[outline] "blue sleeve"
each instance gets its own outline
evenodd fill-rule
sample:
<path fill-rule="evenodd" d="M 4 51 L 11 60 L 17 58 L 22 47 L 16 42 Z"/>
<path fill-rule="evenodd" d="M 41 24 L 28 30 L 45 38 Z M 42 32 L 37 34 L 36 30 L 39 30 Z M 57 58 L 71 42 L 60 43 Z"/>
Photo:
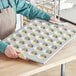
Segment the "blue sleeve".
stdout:
<path fill-rule="evenodd" d="M 21 14 L 25 16 L 30 19 L 34 19 L 37 18 L 45 20 L 48 20 L 46 21 L 50 20 L 50 19 L 52 15 L 48 14 L 49 13 L 44 12 L 30 4 L 29 4 L 24 0 L 16 0 L 16 12 L 17 14 Z"/>
<path fill-rule="evenodd" d="M 4 53 L 5 50 L 8 45 L 8 44 L 0 40 L 0 52 L 3 53 Z"/>

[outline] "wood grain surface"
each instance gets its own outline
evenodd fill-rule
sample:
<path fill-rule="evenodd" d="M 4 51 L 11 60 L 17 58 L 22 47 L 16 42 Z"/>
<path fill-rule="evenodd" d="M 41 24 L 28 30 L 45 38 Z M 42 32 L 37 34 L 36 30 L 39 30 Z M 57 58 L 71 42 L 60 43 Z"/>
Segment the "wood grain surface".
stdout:
<path fill-rule="evenodd" d="M 63 48 L 62 48 L 60 52 L 58 52 L 53 58 L 52 56 L 52 60 L 51 58 L 46 64 L 41 64 L 28 60 L 16 59 L 12 59 L 8 58 L 4 55 L 0 53 L 0 76 L 27 76 L 35 74 L 49 69 L 61 64 L 69 62 L 76 59 L 76 38 L 74 39 Z"/>

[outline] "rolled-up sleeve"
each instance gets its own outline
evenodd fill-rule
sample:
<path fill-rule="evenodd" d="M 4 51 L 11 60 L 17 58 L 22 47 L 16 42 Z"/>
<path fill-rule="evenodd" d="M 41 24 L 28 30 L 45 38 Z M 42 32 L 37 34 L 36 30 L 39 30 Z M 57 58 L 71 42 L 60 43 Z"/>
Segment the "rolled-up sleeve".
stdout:
<path fill-rule="evenodd" d="M 8 45 L 8 44 L 0 40 L 0 52 L 3 53 L 4 53 L 5 50 Z"/>

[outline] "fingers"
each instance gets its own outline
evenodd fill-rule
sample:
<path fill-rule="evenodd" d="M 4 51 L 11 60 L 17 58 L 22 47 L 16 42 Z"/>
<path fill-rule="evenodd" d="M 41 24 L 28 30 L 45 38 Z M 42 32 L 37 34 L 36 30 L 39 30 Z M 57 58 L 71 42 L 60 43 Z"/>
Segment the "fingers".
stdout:
<path fill-rule="evenodd" d="M 54 17 L 51 17 L 50 21 L 59 22 L 60 22 L 60 20 Z"/>
<path fill-rule="evenodd" d="M 18 55 L 19 51 L 17 54 L 17 50 L 12 46 L 7 46 L 7 47 L 5 51 L 5 55 L 10 58 L 18 58 Z"/>
<path fill-rule="evenodd" d="M 11 51 L 12 58 L 18 58 L 18 53 L 17 55 L 16 50 L 12 45 L 10 48 L 10 53 Z"/>

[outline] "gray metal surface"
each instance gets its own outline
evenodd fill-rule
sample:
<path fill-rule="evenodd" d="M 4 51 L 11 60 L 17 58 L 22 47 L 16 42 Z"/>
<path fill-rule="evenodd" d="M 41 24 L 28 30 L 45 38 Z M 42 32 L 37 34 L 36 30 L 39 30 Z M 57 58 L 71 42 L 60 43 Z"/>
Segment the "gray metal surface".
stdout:
<path fill-rule="evenodd" d="M 74 4 L 73 8 L 62 10 L 60 12 L 60 16 L 65 19 L 67 19 L 67 20 L 72 22 L 76 24 L 76 0 L 66 0 L 65 3 L 69 3 L 70 2 L 74 3 Z"/>
<path fill-rule="evenodd" d="M 66 68 L 66 64 L 64 63 L 65 64 L 61 64 L 61 76 L 65 76 Z"/>
<path fill-rule="evenodd" d="M 69 9 L 61 10 L 60 15 L 61 17 L 70 21 L 74 23 L 76 23 L 76 6 L 74 6 L 74 7 Z"/>

